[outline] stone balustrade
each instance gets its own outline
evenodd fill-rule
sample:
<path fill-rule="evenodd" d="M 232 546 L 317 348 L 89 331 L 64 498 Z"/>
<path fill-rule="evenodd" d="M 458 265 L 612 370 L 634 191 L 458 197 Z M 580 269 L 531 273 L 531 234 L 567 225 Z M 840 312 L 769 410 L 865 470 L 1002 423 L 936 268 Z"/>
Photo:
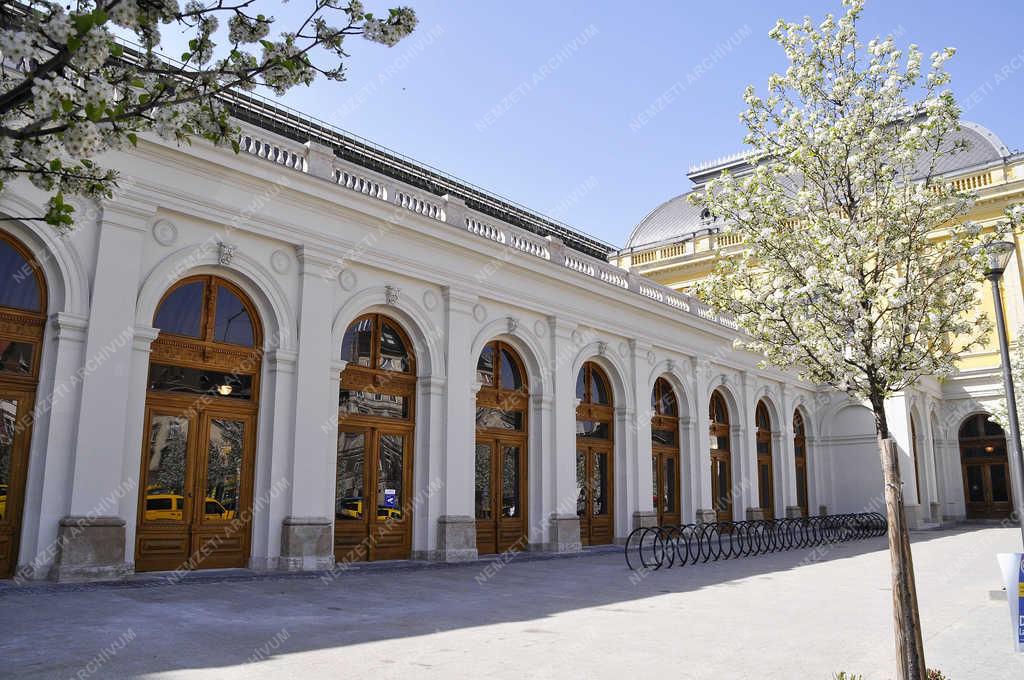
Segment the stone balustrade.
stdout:
<path fill-rule="evenodd" d="M 682 312 L 734 329 L 736 325 L 732 320 L 721 316 L 694 298 L 578 251 L 565 249 L 561 240 L 552 236 L 545 237 L 467 208 L 462 200 L 448 196 L 436 196 L 412 187 L 402 182 L 334 156 L 327 164 L 307 162 L 310 147 L 247 123 L 241 123 L 240 151 L 311 176 L 320 176 L 347 190 L 390 204 L 418 215 L 463 229 L 469 233 L 624 290 L 629 290 L 649 299 Z M 694 239 L 692 252 L 713 249 L 717 234 L 704 234 Z"/>

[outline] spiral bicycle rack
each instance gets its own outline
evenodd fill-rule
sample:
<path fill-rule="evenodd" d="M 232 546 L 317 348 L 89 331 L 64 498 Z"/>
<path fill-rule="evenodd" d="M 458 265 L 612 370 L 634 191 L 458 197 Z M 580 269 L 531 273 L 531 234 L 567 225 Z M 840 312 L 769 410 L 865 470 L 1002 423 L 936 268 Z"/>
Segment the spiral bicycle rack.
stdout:
<path fill-rule="evenodd" d="M 649 570 L 761 555 L 795 549 L 803 549 L 886 535 L 888 523 L 880 513 L 852 513 L 799 518 L 787 518 L 733 522 L 718 522 L 636 528 L 627 538 L 624 551 L 627 566 L 632 570 L 642 569 Z"/>

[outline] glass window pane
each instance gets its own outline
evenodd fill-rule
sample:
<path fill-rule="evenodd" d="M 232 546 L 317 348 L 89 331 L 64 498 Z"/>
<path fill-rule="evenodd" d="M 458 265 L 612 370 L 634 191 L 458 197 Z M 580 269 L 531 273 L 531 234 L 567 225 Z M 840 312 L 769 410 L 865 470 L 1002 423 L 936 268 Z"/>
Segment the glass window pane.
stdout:
<path fill-rule="evenodd" d="M 728 464 L 726 461 L 714 461 L 712 466 L 715 466 L 716 476 L 716 488 L 715 509 L 721 512 L 729 510 L 730 496 L 730 484 Z"/>
<path fill-rule="evenodd" d="M 983 472 L 983 467 L 975 465 L 967 466 L 968 501 L 972 502 L 976 502 L 980 503 L 985 501 L 984 493 Z"/>
<path fill-rule="evenodd" d="M 798 506 L 802 507 L 807 507 L 808 503 L 807 496 L 807 487 L 806 468 L 800 465 L 797 469 L 797 496 Z"/>
<path fill-rule="evenodd" d="M 18 431 L 17 424 L 17 415 L 18 401 L 10 399 L 0 399 L 0 520 L 7 518 L 7 506 L 8 488 L 11 481 L 11 470 L 15 438 Z"/>
<path fill-rule="evenodd" d="M 677 479 L 676 462 L 674 457 L 666 457 L 665 462 L 664 489 L 664 512 L 677 513 Z"/>
<path fill-rule="evenodd" d="M 406 397 L 399 395 L 386 394 L 378 392 L 347 390 L 342 389 L 339 394 L 339 417 L 343 418 L 347 415 L 361 414 L 382 417 L 403 419 L 408 417 L 408 401 Z"/>
<path fill-rule="evenodd" d="M 577 515 L 581 516 L 585 515 L 588 494 L 587 489 L 586 461 L 586 454 L 582 451 L 577 451 L 576 456 L 576 473 L 577 495 Z"/>
<path fill-rule="evenodd" d="M 609 423 L 604 421 L 591 421 L 577 420 L 577 436 L 581 437 L 603 439 L 608 439 L 610 431 Z"/>
<path fill-rule="evenodd" d="M 486 345 L 478 358 L 477 371 L 477 380 L 484 386 L 493 386 L 494 382 L 494 349 L 493 345 Z"/>
<path fill-rule="evenodd" d="M 380 439 L 380 445 L 377 486 L 377 520 L 402 519 L 403 493 L 404 445 L 406 436 L 394 434 L 381 434 Z"/>
<path fill-rule="evenodd" d="M 757 451 L 758 455 L 771 455 L 770 442 L 763 440 L 759 440 L 757 443 Z"/>
<path fill-rule="evenodd" d="M 502 517 L 519 517 L 521 513 L 519 490 L 520 450 L 518 446 L 503 446 L 502 492 Z"/>
<path fill-rule="evenodd" d="M 162 511 L 146 511 L 144 519 L 149 521 L 164 520 L 183 520 L 181 509 L 184 505 L 184 488 L 186 473 L 187 449 L 190 423 L 186 417 L 163 415 L 153 415 L 150 423 L 148 456 L 145 477 L 145 489 L 147 506 L 152 501 L 161 500 L 160 504 L 168 508 L 171 501 L 177 501 L 178 510 Z"/>
<path fill-rule="evenodd" d="M 585 367 L 580 369 L 577 377 L 576 390 L 576 399 L 581 401 L 585 399 Z"/>
<path fill-rule="evenodd" d="M 201 281 L 194 281 L 178 287 L 166 297 L 158 309 L 154 321 L 154 326 L 162 331 L 185 336 L 197 338 L 201 336 L 201 323 L 204 300 L 205 283 Z"/>
<path fill-rule="evenodd" d="M 592 371 L 591 376 L 591 403 L 606 405 L 610 403 L 610 399 L 607 385 L 596 371 Z"/>
<path fill-rule="evenodd" d="M 365 433 L 345 432 L 338 433 L 338 446 L 336 476 L 336 520 L 361 520 L 364 516 L 363 502 L 365 465 Z"/>
<path fill-rule="evenodd" d="M 984 436 L 1000 437 L 1004 437 L 1004 432 L 1001 426 L 997 423 L 990 420 L 986 417 L 983 417 Z"/>
<path fill-rule="evenodd" d="M 233 374 L 215 371 L 161 364 L 150 364 L 149 386 L 150 390 L 165 391 L 192 394 L 200 394 L 237 399 L 250 399 L 252 394 L 252 376 L 244 374 Z"/>
<path fill-rule="evenodd" d="M 659 499 L 658 460 L 658 456 L 652 456 L 652 477 L 653 499 L 653 506 L 656 511 L 659 507 Z"/>
<path fill-rule="evenodd" d="M 501 349 L 500 385 L 501 389 L 509 390 L 520 389 L 523 385 L 522 377 L 518 365 L 510 354 L 508 350 Z"/>
<path fill-rule="evenodd" d="M 24 257 L 7 241 L 0 239 L 0 306 L 31 311 L 41 311 L 42 300 L 34 269 Z"/>
<path fill-rule="evenodd" d="M 476 511 L 475 515 L 477 519 L 488 519 L 492 518 L 491 483 L 492 465 L 491 456 L 492 450 L 490 444 L 477 443 L 475 455 L 475 505 Z"/>
<path fill-rule="evenodd" d="M 593 453 L 593 501 L 592 514 L 596 516 L 607 515 L 609 512 L 608 479 L 608 471 L 607 467 L 608 457 L 606 453 Z"/>
<path fill-rule="evenodd" d="M 381 346 L 380 369 L 399 372 L 409 372 L 410 366 L 409 353 L 401 336 L 397 330 L 387 323 L 383 323 L 381 331 Z"/>
<path fill-rule="evenodd" d="M 0 371 L 22 374 L 31 374 L 34 345 L 30 343 L 5 340 L 0 340 Z"/>
<path fill-rule="evenodd" d="M 1009 496 L 1006 466 L 999 464 L 994 464 L 989 467 L 991 477 L 992 497 L 992 502 L 1009 502 Z"/>
<path fill-rule="evenodd" d="M 652 440 L 653 444 L 670 446 L 674 445 L 676 441 L 676 434 L 674 430 L 656 429 L 652 429 Z"/>
<path fill-rule="evenodd" d="M 245 429 L 244 421 L 221 419 L 211 419 L 208 446 L 206 478 L 205 519 L 233 519 L 238 515 L 240 501 Z"/>
<path fill-rule="evenodd" d="M 503 409 L 490 407 L 477 407 L 476 412 L 476 426 L 482 428 L 489 428 L 509 430 L 523 430 L 523 413 L 520 411 L 511 411 Z"/>
<path fill-rule="evenodd" d="M 341 359 L 359 366 L 370 367 L 371 363 L 372 329 L 372 319 L 366 318 L 355 321 L 349 327 L 343 337 Z"/>
<path fill-rule="evenodd" d="M 235 293 L 223 286 L 217 286 L 214 338 L 216 341 L 252 347 L 254 343 L 254 335 L 252 321 L 248 312 L 241 300 Z"/>
<path fill-rule="evenodd" d="M 771 508 L 771 494 L 772 488 L 771 469 L 769 464 L 765 463 L 758 464 L 759 486 L 759 499 L 761 508 Z"/>

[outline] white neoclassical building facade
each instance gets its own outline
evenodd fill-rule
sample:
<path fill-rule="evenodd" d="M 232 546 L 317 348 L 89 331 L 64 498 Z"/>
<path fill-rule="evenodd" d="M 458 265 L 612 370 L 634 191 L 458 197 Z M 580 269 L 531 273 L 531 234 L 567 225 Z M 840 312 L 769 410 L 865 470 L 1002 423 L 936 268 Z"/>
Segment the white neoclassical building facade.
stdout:
<path fill-rule="evenodd" d="M 797 381 L 792 373 L 757 368 L 757 357 L 732 348 L 738 331 L 694 299 L 607 263 L 605 244 L 471 185 L 252 99 L 236 111 L 244 130 L 241 154 L 202 143 L 181 147 L 146 138 L 132 153 L 106 159 L 123 176 L 115 197 L 97 208 L 79 207 L 80 225 L 65 237 L 34 221 L 0 222 L 0 315 L 3 506 L 0 530 L 3 576 L 61 580 L 117 577 L 134 572 L 207 568 L 324 569 L 354 560 L 406 558 L 457 561 L 511 549 L 565 551 L 622 540 L 637 525 L 877 510 L 881 488 L 872 424 L 840 394 Z M 26 184 L 2 193 L 0 209 L 8 218 L 40 214 L 45 197 Z M 924 423 L 934 421 L 933 394 L 924 388 L 916 404 Z"/>

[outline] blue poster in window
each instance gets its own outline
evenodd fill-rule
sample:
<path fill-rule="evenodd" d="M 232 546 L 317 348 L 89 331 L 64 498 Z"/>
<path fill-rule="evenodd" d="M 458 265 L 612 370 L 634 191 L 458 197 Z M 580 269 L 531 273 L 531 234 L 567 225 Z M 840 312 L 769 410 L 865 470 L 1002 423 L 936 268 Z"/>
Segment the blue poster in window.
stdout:
<path fill-rule="evenodd" d="M 1016 652 L 1024 652 L 1024 553 L 1005 553 L 997 555 L 1004 578 L 1011 618 L 1014 644 Z"/>
<path fill-rule="evenodd" d="M 384 505 L 388 508 L 397 508 L 397 494 L 396 489 L 384 489 Z"/>

